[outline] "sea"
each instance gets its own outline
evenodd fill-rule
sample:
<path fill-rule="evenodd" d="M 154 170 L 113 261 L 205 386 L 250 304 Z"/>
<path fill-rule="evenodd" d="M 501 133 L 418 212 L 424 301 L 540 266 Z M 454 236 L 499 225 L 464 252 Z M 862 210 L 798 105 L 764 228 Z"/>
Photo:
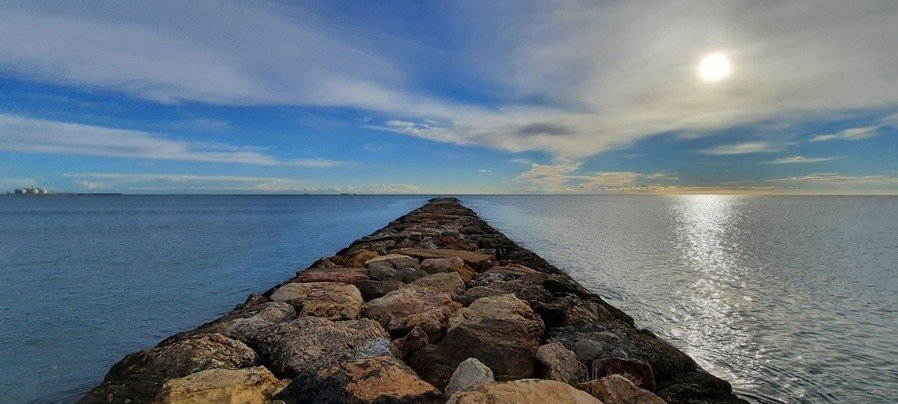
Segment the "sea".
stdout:
<path fill-rule="evenodd" d="M 783 196 L 461 195 L 462 202 L 511 238 L 570 273 L 577 281 L 634 317 L 638 326 L 650 329 L 691 355 L 705 369 L 730 381 L 739 395 L 753 402 L 898 402 L 898 197 Z M 251 293 L 264 291 L 323 256 L 328 256 L 424 203 L 429 196 L 305 195 L 173 196 L 165 195 L 0 197 L 0 396 L 3 402 L 72 402 L 102 379 L 109 367 L 127 353 L 151 346 L 175 332 L 189 329 L 225 313 Z"/>

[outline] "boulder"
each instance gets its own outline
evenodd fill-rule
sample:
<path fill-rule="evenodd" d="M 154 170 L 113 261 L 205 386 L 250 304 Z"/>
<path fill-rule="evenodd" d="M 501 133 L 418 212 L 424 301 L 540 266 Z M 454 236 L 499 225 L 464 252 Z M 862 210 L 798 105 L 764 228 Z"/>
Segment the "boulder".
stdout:
<path fill-rule="evenodd" d="M 574 351 L 578 360 L 584 363 L 590 363 L 597 358 L 602 355 L 604 351 L 604 347 L 602 343 L 591 339 L 583 339 L 576 342 L 573 347 L 573 351 Z"/>
<path fill-rule="evenodd" d="M 479 361 L 475 358 L 469 358 L 459 364 L 459 365 L 453 373 L 445 390 L 445 394 L 450 396 L 455 393 L 461 391 L 465 391 L 473 389 L 482 384 L 494 382 L 494 375 L 491 369 Z"/>
<path fill-rule="evenodd" d="M 436 273 L 418 279 L 412 282 L 410 285 L 424 287 L 439 292 L 446 293 L 452 295 L 465 291 L 465 283 L 459 274 L 455 272 L 451 272 L 449 273 Z"/>
<path fill-rule="evenodd" d="M 403 335 L 417 326 L 428 335 L 429 340 L 434 341 L 441 337 L 448 323 L 448 317 L 461 306 L 456 302 L 452 301 L 448 294 L 434 291 L 425 287 L 412 286 L 396 290 L 376 299 L 370 301 L 363 306 L 362 313 L 364 317 L 376 320 L 393 335 L 397 337 Z"/>
<path fill-rule="evenodd" d="M 380 255 L 377 252 L 365 249 L 359 249 L 354 251 L 350 254 L 337 256 L 330 260 L 334 263 L 346 267 L 355 268 L 364 266 L 365 262 Z"/>
<path fill-rule="evenodd" d="M 638 359 L 620 358 L 601 358 L 594 361 L 592 367 L 592 379 L 599 379 L 609 375 L 615 374 L 622 375 L 634 383 L 638 387 L 651 391 L 655 391 L 655 381 L 651 366 L 647 363 Z"/>
<path fill-rule="evenodd" d="M 352 268 L 334 267 L 332 268 L 313 268 L 298 272 L 296 276 L 289 282 L 305 283 L 316 282 L 339 282 L 353 284 L 360 281 L 367 280 L 368 276 L 363 268 Z"/>
<path fill-rule="evenodd" d="M 379 356 L 346 362 L 315 370 L 303 372 L 274 398 L 289 404 L 314 402 L 319 403 L 331 402 L 356 403 L 435 403 L 442 402 L 441 392 L 422 380 L 407 366 L 392 356 Z"/>
<path fill-rule="evenodd" d="M 426 346 L 429 342 L 429 338 L 426 332 L 419 327 L 415 327 L 401 338 L 393 340 L 393 343 L 399 351 L 399 357 L 405 360 L 412 353 Z"/>
<path fill-rule="evenodd" d="M 578 360 L 575 353 L 567 349 L 562 344 L 554 342 L 540 346 L 535 356 L 541 365 L 542 372 L 540 372 L 542 377 L 547 379 L 559 381 L 573 385 L 585 381 L 587 377 L 587 369 L 585 365 Z"/>
<path fill-rule="evenodd" d="M 453 372 L 461 362 L 470 357 L 476 358 L 493 370 L 497 380 L 508 380 L 533 377 L 535 357 L 544 329 L 541 319 L 532 311 L 527 303 L 510 294 L 479 299 L 466 308 L 462 308 L 449 318 L 449 327 L 444 338 L 436 344 L 429 344 L 411 355 L 410 364 L 423 379 L 440 388 L 445 388 Z"/>
<path fill-rule="evenodd" d="M 626 378 L 620 375 L 611 375 L 600 379 L 578 384 L 578 388 L 587 392 L 599 399 L 606 404 L 665 404 L 665 401 L 649 391 L 639 388 Z"/>
<path fill-rule="evenodd" d="M 408 267 L 402 269 L 398 271 L 397 275 L 399 280 L 406 283 L 410 283 L 415 281 L 428 275 L 427 273 L 419 269 Z"/>
<path fill-rule="evenodd" d="M 363 301 L 360 291 L 353 285 L 335 282 L 320 282 L 300 283 L 290 282 L 275 290 L 271 297 L 272 301 L 279 301 L 288 303 L 300 310 L 300 316 L 310 316 L 326 318 L 331 320 L 352 319 L 358 318 Z"/>
<path fill-rule="evenodd" d="M 519 280 L 513 280 L 509 281 L 495 281 L 485 286 L 475 286 L 469 289 L 455 299 L 464 305 L 469 305 L 474 301 L 484 297 L 497 296 L 511 293 L 520 299 L 527 301 L 531 305 L 541 302 L 554 299 L 553 295 L 540 286 L 527 284 Z"/>
<path fill-rule="evenodd" d="M 260 330 L 270 325 L 291 320 L 296 317 L 296 311 L 293 306 L 283 302 L 266 302 L 259 304 L 240 306 L 224 316 L 190 331 L 180 333 L 168 338 L 156 346 L 164 346 L 195 335 L 213 333 L 218 333 L 230 338 L 238 340 L 245 343 Z"/>
<path fill-rule="evenodd" d="M 523 404 L 544 404 L 548 403 L 571 404 L 602 404 L 602 402 L 586 392 L 575 388 L 565 383 L 550 380 L 532 379 L 524 379 L 501 383 L 489 383 L 481 385 L 470 391 L 457 392 L 450 397 L 446 404 L 518 403 Z"/>
<path fill-rule="evenodd" d="M 383 296 L 392 291 L 407 287 L 408 285 L 398 280 L 389 280 L 381 281 L 367 280 L 356 283 L 355 285 L 359 290 L 362 295 L 364 300 L 367 301 L 373 300 Z"/>
<path fill-rule="evenodd" d="M 670 380 L 669 384 L 660 389 L 657 393 L 660 397 L 669 402 L 680 402 L 684 403 L 699 402 L 734 403 L 746 403 L 732 393 L 732 388 L 729 382 L 718 378 L 704 371 L 696 371 L 676 375 Z"/>
<path fill-rule="evenodd" d="M 399 272 L 394 268 L 390 262 L 386 261 L 379 261 L 373 263 L 367 267 L 367 273 L 369 278 L 374 280 L 378 280 L 382 281 L 397 278 Z"/>
<path fill-rule="evenodd" d="M 215 333 L 194 336 L 163 346 L 143 350 L 127 355 L 110 369 L 101 384 L 88 392 L 79 402 L 85 403 L 104 402 L 120 402 L 149 403 L 160 391 L 164 382 L 208 369 L 237 369 L 256 365 L 259 361 L 259 356 L 244 343 Z"/>
<path fill-rule="evenodd" d="M 466 264 L 460 257 L 450 257 L 448 258 L 436 258 L 424 259 L 421 263 L 421 269 L 431 274 L 447 272 L 454 272 L 459 274 L 465 283 L 470 282 L 476 274 L 473 269 Z"/>
<path fill-rule="evenodd" d="M 279 376 L 293 377 L 304 371 L 330 365 L 342 361 L 357 359 L 383 354 L 384 340 L 388 348 L 392 346 L 389 342 L 389 335 L 377 322 L 367 319 L 340 321 L 335 322 L 324 318 L 314 317 L 301 317 L 292 321 L 278 324 L 269 327 L 249 344 L 263 356 L 268 367 Z"/>
<path fill-rule="evenodd" d="M 479 268 L 481 263 L 485 263 L 495 258 L 486 254 L 477 253 L 472 251 L 445 249 L 433 249 L 411 248 L 394 249 L 394 253 L 402 254 L 421 259 L 442 258 L 449 258 L 456 257 L 460 258 L 467 264 L 475 268 Z"/>
<path fill-rule="evenodd" d="M 379 262 L 387 262 L 391 264 L 393 268 L 400 270 L 406 268 L 413 268 L 417 269 L 420 268 L 419 260 L 410 256 L 401 254 L 389 254 L 373 258 L 365 262 L 366 267 Z"/>
<path fill-rule="evenodd" d="M 264 404 L 288 384 L 289 380 L 279 380 L 263 366 L 238 369 L 211 369 L 198 372 L 166 382 L 154 401 L 161 404 L 169 403 L 190 404 L 219 403 L 235 403 Z"/>

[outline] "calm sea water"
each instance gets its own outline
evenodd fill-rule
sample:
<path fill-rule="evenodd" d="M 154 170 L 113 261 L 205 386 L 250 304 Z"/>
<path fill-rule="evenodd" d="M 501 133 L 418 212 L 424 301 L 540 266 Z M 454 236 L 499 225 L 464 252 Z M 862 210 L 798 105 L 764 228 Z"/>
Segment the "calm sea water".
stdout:
<path fill-rule="evenodd" d="M 465 198 L 468 204 L 501 231 L 572 274 L 579 281 L 634 317 L 639 325 L 653 330 L 693 356 L 706 369 L 731 381 L 740 394 L 760 402 L 898 402 L 898 197 L 624 196 L 495 196 Z"/>
<path fill-rule="evenodd" d="M 692 355 L 707 369 L 732 381 L 741 394 L 759 401 L 880 402 L 898 399 L 898 197 L 839 197 L 469 196 L 462 200 L 502 231 L 569 272 L 582 283 L 633 315 L 640 325 L 652 329 Z M 265 290 L 319 257 L 330 254 L 423 203 L 427 197 L 381 196 L 111 196 L 95 197 L 0 198 L 0 395 L 4 402 L 71 400 L 101 379 L 108 368 L 123 355 L 220 315 L 242 301 L 248 293 Z"/>
<path fill-rule="evenodd" d="M 96 196 L 0 197 L 0 402 L 71 401 L 100 381 L 109 367 L 129 352 L 152 345 L 167 336 L 203 323 L 241 303 L 249 293 L 264 291 L 320 257 L 331 254 L 423 203 L 426 197 L 390 196 Z"/>

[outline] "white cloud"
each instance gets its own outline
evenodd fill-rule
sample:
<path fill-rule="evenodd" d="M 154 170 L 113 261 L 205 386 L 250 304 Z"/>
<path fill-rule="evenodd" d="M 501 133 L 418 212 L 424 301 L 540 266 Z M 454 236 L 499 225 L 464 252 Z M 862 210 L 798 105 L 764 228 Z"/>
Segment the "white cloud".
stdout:
<path fill-rule="evenodd" d="M 217 143 L 203 143 L 172 140 L 151 133 L 29 118 L 5 114 L 0 114 L 0 150 L 13 152 L 67 154 L 206 162 L 247 164 L 273 166 L 314 167 L 331 167 L 344 164 L 343 162 L 325 159 L 279 159 L 263 153 L 256 147 L 243 147 Z"/>
<path fill-rule="evenodd" d="M 478 169 L 477 171 L 481 173 L 490 173 L 493 171 L 489 169 Z"/>
<path fill-rule="evenodd" d="M 794 155 L 767 161 L 764 163 L 771 164 L 793 164 L 812 163 L 828 161 L 840 159 L 842 157 L 807 157 L 799 155 Z"/>
<path fill-rule="evenodd" d="M 735 155 L 757 153 L 763 153 L 780 151 L 781 149 L 775 145 L 769 142 L 759 141 L 754 141 L 752 142 L 747 142 L 715 146 L 700 150 L 699 151 L 700 153 L 712 155 Z"/>
<path fill-rule="evenodd" d="M 859 140 L 868 139 L 876 136 L 877 134 L 878 126 L 870 126 L 864 127 L 846 129 L 835 133 L 812 136 L 811 141 L 816 142 L 834 140 Z"/>
<path fill-rule="evenodd" d="M 813 174 L 776 179 L 769 179 L 768 182 L 782 182 L 805 183 L 830 184 L 868 185 L 885 184 L 898 184 L 898 177 L 886 175 L 865 175 L 857 176 L 834 173 L 816 173 Z"/>
<path fill-rule="evenodd" d="M 516 179 L 520 181 L 525 181 L 535 186 L 534 190 L 544 192 L 563 192 L 602 191 L 635 188 L 640 180 L 646 180 L 654 183 L 676 181 L 679 177 L 674 173 L 665 171 L 649 173 L 641 173 L 629 171 L 602 171 L 586 174 L 575 174 L 583 162 L 560 161 L 553 164 L 540 164 L 530 163 L 530 169 L 520 174 Z"/>

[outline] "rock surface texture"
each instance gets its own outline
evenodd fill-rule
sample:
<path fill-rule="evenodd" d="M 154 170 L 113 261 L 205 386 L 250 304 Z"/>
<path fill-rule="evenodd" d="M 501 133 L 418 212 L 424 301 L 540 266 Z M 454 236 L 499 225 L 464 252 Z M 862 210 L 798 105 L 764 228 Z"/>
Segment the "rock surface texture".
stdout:
<path fill-rule="evenodd" d="M 112 367 L 102 382 L 83 397 L 81 402 L 185 403 L 198 402 L 287 402 L 413 403 L 422 402 L 483 403 L 664 403 L 740 403 L 728 383 L 702 370 L 691 358 L 650 332 L 636 328 L 631 318 L 575 282 L 570 276 L 492 228 L 453 198 L 437 198 L 333 255 L 322 259 L 262 295 L 253 295 L 221 318 L 171 337 L 150 348 L 128 355 Z"/>

